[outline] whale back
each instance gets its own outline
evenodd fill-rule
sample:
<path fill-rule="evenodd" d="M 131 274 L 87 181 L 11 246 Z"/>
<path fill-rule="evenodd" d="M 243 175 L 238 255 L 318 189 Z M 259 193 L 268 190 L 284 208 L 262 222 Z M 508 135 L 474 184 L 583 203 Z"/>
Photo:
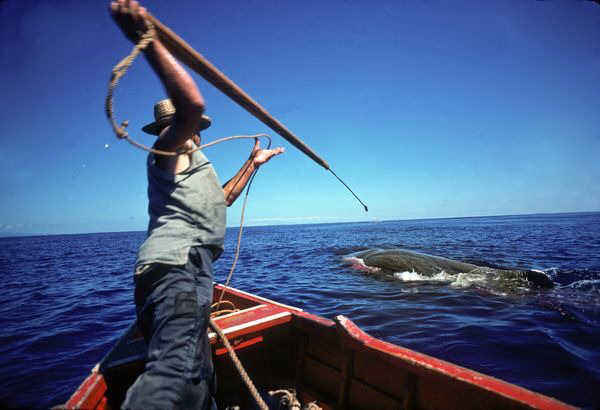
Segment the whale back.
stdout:
<path fill-rule="evenodd" d="M 376 267 L 388 272 L 417 272 L 426 275 L 433 275 L 443 272 L 450 274 L 466 273 L 478 268 L 478 266 L 448 259 L 441 257 L 410 251 L 397 249 L 385 250 L 375 249 L 357 253 L 354 256 L 363 260 L 365 264 L 372 267 Z"/>

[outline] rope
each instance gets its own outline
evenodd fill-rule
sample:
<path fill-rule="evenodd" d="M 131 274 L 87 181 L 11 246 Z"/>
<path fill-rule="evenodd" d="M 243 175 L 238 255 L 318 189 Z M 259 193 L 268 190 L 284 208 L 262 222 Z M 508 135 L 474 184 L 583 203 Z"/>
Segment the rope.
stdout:
<path fill-rule="evenodd" d="M 139 42 L 133 48 L 130 54 L 121 60 L 112 70 L 110 79 L 108 93 L 105 102 L 105 110 L 112 127 L 118 138 L 124 138 L 129 140 L 130 138 L 125 129 L 128 125 L 128 121 L 126 120 L 122 122 L 121 127 L 116 123 L 114 116 L 113 95 L 119 80 L 123 77 L 137 56 L 155 40 L 157 36 L 154 26 L 149 20 L 147 22 L 148 27 L 146 31 L 141 37 Z"/>
<path fill-rule="evenodd" d="M 155 21 L 164 36 L 165 32 L 165 27 L 151 16 L 147 20 L 148 29 L 141 37 L 137 45 L 135 45 L 131 53 L 127 56 L 113 68 L 107 96 L 105 104 L 105 111 L 113 129 L 118 138 L 127 140 L 131 144 L 143 150 L 157 154 L 169 156 L 173 156 L 181 154 L 190 154 L 198 150 L 218 142 L 215 142 L 186 151 L 178 152 L 163 151 L 143 145 L 135 140 L 127 133 L 125 129 L 129 124 L 128 120 L 123 121 L 120 127 L 116 122 L 114 118 L 113 95 L 119 80 L 127 71 L 137 56 L 153 41 L 158 37 L 155 27 L 152 21 Z M 334 171 L 330 169 L 328 164 L 318 156 L 305 144 L 259 106 L 239 88 L 239 92 L 245 95 L 243 99 L 264 111 L 259 117 L 254 110 L 249 110 L 255 116 L 260 120 L 281 135 L 287 140 L 326 169 L 330 171 L 352 194 L 364 208 L 365 212 L 368 212 L 368 208 L 356 194 L 352 190 Z M 223 91 L 248 110 L 249 109 L 247 106 L 239 101 L 216 84 L 212 83 L 218 88 Z M 216 71 L 218 77 L 227 78 L 206 61 L 204 66 L 210 66 Z M 176 39 L 178 44 L 188 46 L 180 39 Z M 231 83 L 230 87 L 238 88 L 235 84 Z M 205 60 L 198 54 L 196 57 L 201 60 Z M 231 139 L 245 137 L 225 137 Z M 267 117 L 268 121 L 264 120 L 263 113 Z M 278 126 L 273 128 L 273 123 Z"/>
<path fill-rule="evenodd" d="M 300 403 L 296 397 L 296 391 L 293 389 L 287 390 L 278 390 L 270 391 L 269 394 L 272 398 L 276 396 L 281 395 L 281 399 L 279 399 L 279 408 L 294 410 L 300 410 L 302 407 Z"/>
<path fill-rule="evenodd" d="M 191 154 L 195 152 L 219 143 L 231 140 L 238 139 L 245 139 L 265 137 L 271 140 L 267 134 L 256 134 L 252 135 L 243 135 L 223 137 L 210 142 L 188 150 L 184 150 L 177 152 L 159 150 L 155 148 L 144 145 L 138 142 L 132 138 L 128 135 L 121 138 L 124 139 L 134 146 L 145 151 L 153 153 L 158 155 L 173 156 L 180 155 Z"/>
<path fill-rule="evenodd" d="M 216 309 L 218 310 L 229 284 L 231 279 L 238 260 L 241 247 L 241 241 L 243 230 L 244 218 L 246 206 L 247 201 L 250 189 L 254 179 L 259 169 L 255 169 L 248 183 L 242 206 L 240 221 L 240 227 L 237 240 L 236 251 L 233 263 L 229 274 L 218 301 Z M 271 145 L 271 141 L 270 137 L 266 136 L 269 140 L 267 147 L 268 150 Z"/>
<path fill-rule="evenodd" d="M 296 410 L 300 410 L 301 406 L 300 402 L 296 399 L 296 393 L 294 389 L 290 389 L 290 391 L 284 389 L 280 389 L 282 390 L 269 391 L 269 395 L 273 397 L 280 395 L 282 396 L 280 400 L 280 408 Z"/>
<path fill-rule="evenodd" d="M 232 310 L 237 310 L 234 303 L 230 301 L 226 300 L 222 302 L 225 303 L 223 304 L 229 305 Z M 215 303 L 211 305 L 211 310 L 212 310 L 219 305 L 216 303 Z"/>
<path fill-rule="evenodd" d="M 129 124 L 129 120 L 124 120 L 120 127 L 114 119 L 114 93 L 119 81 L 126 73 L 133 63 L 136 57 L 154 41 L 157 37 L 155 29 L 151 22 L 148 20 L 148 30 L 142 35 L 139 43 L 135 45 L 132 51 L 113 68 L 105 102 L 105 111 L 114 132 L 119 139 L 124 139 L 134 146 L 145 151 L 160 155 L 173 156 L 187 154 L 191 154 L 197 151 L 222 142 L 235 139 L 266 137 L 270 139 L 268 135 L 264 134 L 260 134 L 245 136 L 230 136 L 221 138 L 195 148 L 184 151 L 176 152 L 159 150 L 155 148 L 147 146 L 134 140 L 125 129 Z"/>
<path fill-rule="evenodd" d="M 231 313 L 239 312 L 241 310 L 237 309 L 222 309 L 217 311 L 211 312 L 211 317 L 214 318 L 223 315 Z"/>
<path fill-rule="evenodd" d="M 221 339 L 242 379 L 261 410 L 268 410 L 268 408 L 242 365 L 224 333 L 214 321 L 211 314 L 209 321 L 209 325 L 218 335 Z M 235 257 L 226 282 L 224 286 L 219 299 L 217 303 L 212 305 L 211 308 L 216 305 L 216 309 L 215 316 L 224 312 L 218 310 L 236 266 L 238 260 L 241 247 L 241 241 L 246 204 L 250 188 L 258 170 L 258 168 L 253 171 L 248 183 L 242 207 L 240 226 L 237 242 Z M 235 137 L 225 137 L 202 146 L 205 147 L 236 138 L 250 138 L 245 136 L 237 136 Z M 263 134 L 269 141 L 267 148 L 269 150 L 271 143 L 271 138 Z M 250 161 L 242 173 L 250 166 Z M 225 301 L 235 307 L 233 303 Z"/>
<path fill-rule="evenodd" d="M 281 397 L 279 405 L 279 409 L 302 410 L 322 410 L 322 407 L 319 406 L 316 401 L 311 402 L 302 407 L 300 402 L 298 401 L 297 396 L 295 389 L 286 390 L 282 388 L 281 390 L 269 391 L 269 395 L 274 397 L 281 394 Z"/>
<path fill-rule="evenodd" d="M 256 402 L 258 406 L 261 410 L 269 410 L 266 404 L 258 392 L 237 356 L 235 352 L 229 343 L 228 339 L 212 318 L 209 321 L 209 326 L 218 334 L 227 350 L 242 379 L 246 385 Z"/>
<path fill-rule="evenodd" d="M 222 315 L 230 313 L 239 312 L 240 310 L 230 301 L 226 300 L 222 302 L 222 303 L 231 307 L 229 308 L 218 310 L 214 309 L 218 307 L 218 303 L 215 303 L 211 305 L 211 318 L 215 318 Z"/>
<path fill-rule="evenodd" d="M 242 379 L 246 385 L 257 404 L 259 408 L 263 410 L 268 408 L 262 399 L 252 381 L 248 375 L 229 342 L 226 336 L 212 318 L 210 318 L 209 323 L 210 327 L 218 334 L 227 350 Z M 216 306 L 217 313 L 236 266 L 238 260 L 241 247 L 241 240 L 242 236 L 245 210 L 249 191 L 259 168 L 256 168 L 253 172 L 248 183 L 242 207 L 240 225 L 237 242 L 235 257 L 231 269 Z M 269 150 L 271 143 L 271 139 L 267 136 L 269 140 L 267 148 Z M 215 143 L 223 141 L 215 141 L 206 145 Z M 251 165 L 249 162 L 247 166 Z"/>

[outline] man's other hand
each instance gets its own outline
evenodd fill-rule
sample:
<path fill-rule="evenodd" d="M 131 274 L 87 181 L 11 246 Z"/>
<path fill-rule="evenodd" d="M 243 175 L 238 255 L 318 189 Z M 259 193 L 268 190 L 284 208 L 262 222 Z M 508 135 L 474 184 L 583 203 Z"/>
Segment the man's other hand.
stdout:
<path fill-rule="evenodd" d="M 255 143 L 250 157 L 255 167 L 257 167 L 269 161 L 273 157 L 278 155 L 284 152 L 286 150 L 282 147 L 271 149 L 260 149 L 260 140 L 257 138 L 255 138 Z"/>

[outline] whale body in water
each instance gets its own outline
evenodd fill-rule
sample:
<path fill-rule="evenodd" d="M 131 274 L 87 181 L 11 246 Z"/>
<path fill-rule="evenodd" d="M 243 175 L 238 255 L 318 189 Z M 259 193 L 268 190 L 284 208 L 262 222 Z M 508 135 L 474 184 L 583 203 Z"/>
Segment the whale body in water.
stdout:
<path fill-rule="evenodd" d="M 402 273 L 415 273 L 427 277 L 434 277 L 441 274 L 450 275 L 470 275 L 482 281 L 492 282 L 501 287 L 527 285 L 534 288 L 553 288 L 553 282 L 544 272 L 532 270 L 524 270 L 502 269 L 481 266 L 417 252 L 399 249 L 370 249 L 351 254 L 346 260 L 352 261 L 354 267 L 371 273 L 388 274 L 396 277 Z"/>

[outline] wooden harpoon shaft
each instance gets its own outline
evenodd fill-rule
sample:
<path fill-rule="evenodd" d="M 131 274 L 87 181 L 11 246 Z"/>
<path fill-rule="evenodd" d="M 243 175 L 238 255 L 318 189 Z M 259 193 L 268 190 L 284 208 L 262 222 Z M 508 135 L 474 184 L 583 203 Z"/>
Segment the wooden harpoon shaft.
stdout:
<path fill-rule="evenodd" d="M 233 100 L 253 115 L 262 122 L 316 162 L 327 170 L 329 170 L 329 165 L 301 140 L 270 114 L 259 104 L 255 101 L 238 86 L 181 38 L 149 13 L 147 15 L 149 19 L 154 25 L 160 40 L 171 53 L 179 60 Z"/>

